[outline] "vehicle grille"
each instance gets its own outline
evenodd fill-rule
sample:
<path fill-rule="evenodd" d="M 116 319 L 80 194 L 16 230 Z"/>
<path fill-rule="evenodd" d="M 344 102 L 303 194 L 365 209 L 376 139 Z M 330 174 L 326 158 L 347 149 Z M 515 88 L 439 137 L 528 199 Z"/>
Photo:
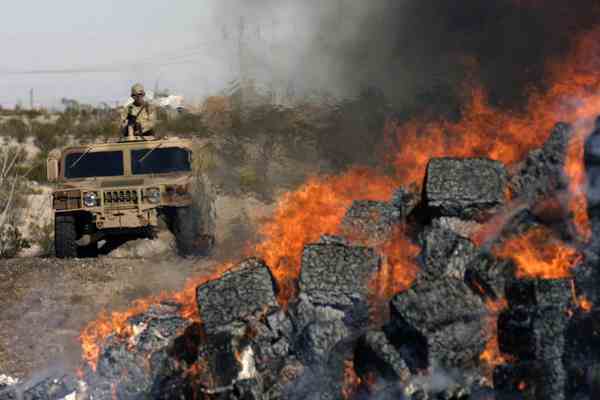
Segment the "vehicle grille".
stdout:
<path fill-rule="evenodd" d="M 104 205 L 107 206 L 116 205 L 120 205 L 137 204 L 138 200 L 138 194 L 137 190 L 110 190 L 108 191 L 104 191 L 103 194 Z"/>

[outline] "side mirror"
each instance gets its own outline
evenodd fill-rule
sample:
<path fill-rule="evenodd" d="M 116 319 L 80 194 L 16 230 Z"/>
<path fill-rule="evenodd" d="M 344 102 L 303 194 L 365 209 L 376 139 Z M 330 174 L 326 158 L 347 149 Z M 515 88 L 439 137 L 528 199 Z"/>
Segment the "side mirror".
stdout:
<path fill-rule="evenodd" d="M 51 152 L 48 157 L 47 162 L 47 178 L 49 182 L 54 182 L 58 180 L 59 176 L 59 164 L 57 155 L 52 152 Z"/>

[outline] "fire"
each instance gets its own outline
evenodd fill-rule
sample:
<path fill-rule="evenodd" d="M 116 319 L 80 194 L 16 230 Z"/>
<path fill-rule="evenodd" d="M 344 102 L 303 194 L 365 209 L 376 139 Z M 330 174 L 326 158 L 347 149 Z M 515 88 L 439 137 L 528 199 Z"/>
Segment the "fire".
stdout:
<path fill-rule="evenodd" d="M 95 371 L 102 344 L 108 336 L 113 335 L 121 337 L 129 337 L 132 333 L 131 325 L 126 321 L 133 316 L 144 312 L 152 305 L 168 299 L 174 300 L 182 305 L 180 313 L 183 318 L 194 320 L 200 320 L 196 304 L 196 287 L 210 280 L 218 278 L 222 273 L 232 267 L 232 263 L 226 263 L 221 265 L 211 275 L 204 275 L 188 279 L 182 291 L 174 293 L 162 293 L 156 296 L 135 301 L 130 309 L 120 312 L 114 312 L 110 313 L 106 311 L 100 313 L 97 319 L 87 324 L 81 332 L 79 338 L 82 348 L 82 357 L 87 361 L 91 368 Z"/>
<path fill-rule="evenodd" d="M 342 388 L 342 398 L 346 400 L 351 399 L 353 395 L 357 392 L 362 383 L 362 381 L 356 373 L 354 369 L 354 360 L 344 360 L 344 376 Z"/>
<path fill-rule="evenodd" d="M 579 308 L 585 312 L 589 312 L 592 310 L 593 306 L 593 305 L 585 296 L 581 296 L 578 298 L 578 302 Z"/>
<path fill-rule="evenodd" d="M 374 296 L 379 300 L 386 301 L 396 294 L 410 287 L 410 286 L 415 279 L 419 270 L 415 260 L 420 252 L 420 247 L 411 242 L 405 234 L 403 228 L 398 228 L 388 241 L 377 247 L 383 259 L 383 263 L 379 271 L 373 279 L 371 285 L 374 292 Z"/>
<path fill-rule="evenodd" d="M 517 268 L 516 276 L 520 278 L 533 277 L 548 279 L 557 279 L 571 276 L 571 269 L 577 262 L 581 260 L 581 256 L 576 250 L 554 237 L 551 231 L 546 228 L 540 227 L 535 227 L 522 234 L 510 239 L 494 250 L 495 255 L 502 258 L 511 258 L 515 261 Z"/>
<path fill-rule="evenodd" d="M 497 323 L 498 315 L 509 306 L 505 299 L 500 299 L 495 301 L 489 300 L 486 303 L 489 313 L 487 317 L 486 316 L 487 322 L 486 330 L 489 337 L 488 341 L 484 350 L 480 355 L 480 359 L 485 365 L 489 375 L 490 375 L 496 366 L 507 363 L 509 360 L 507 356 L 501 353 L 499 347 L 497 329 Z"/>
<path fill-rule="evenodd" d="M 600 29 L 596 29 L 576 39 L 571 53 L 547 64 L 546 92 L 531 91 L 525 112 L 507 111 L 490 105 L 485 91 L 475 83 L 470 87 L 470 101 L 462 108 L 462 118 L 459 122 L 414 120 L 402 125 L 392 121 L 386 126 L 387 142 L 397 150 L 388 157 L 396 168 L 397 175 L 402 183 L 420 180 L 429 158 L 443 156 L 467 157 L 484 156 L 510 164 L 520 160 L 529 150 L 542 144 L 551 128 L 559 120 L 575 123 L 575 130 L 570 144 L 564 172 L 570 179 L 570 191 L 569 208 L 573 214 L 577 231 L 583 239 L 589 239 L 590 232 L 585 204 L 583 154 L 583 142 L 591 130 L 593 118 L 600 112 L 600 75 L 597 71 L 600 52 Z"/>
<path fill-rule="evenodd" d="M 296 191 L 288 193 L 282 197 L 272 218 L 261 227 L 260 232 L 264 239 L 255 249 L 255 253 L 265 260 L 278 283 L 279 292 L 278 297 L 281 304 L 286 304 L 295 293 L 295 284 L 300 272 L 300 261 L 303 249 L 306 244 L 318 241 L 323 234 L 335 234 L 339 232 L 339 226 L 348 208 L 355 199 L 388 200 L 397 186 L 392 178 L 379 175 L 374 170 L 354 169 L 341 176 L 330 176 L 310 179 Z"/>
<path fill-rule="evenodd" d="M 510 203 L 479 228 L 472 234 L 471 239 L 477 246 L 481 246 L 496 239 L 500 234 L 508 222 L 516 215 L 523 210 L 527 208 L 527 204 L 520 202 L 514 201 Z"/>

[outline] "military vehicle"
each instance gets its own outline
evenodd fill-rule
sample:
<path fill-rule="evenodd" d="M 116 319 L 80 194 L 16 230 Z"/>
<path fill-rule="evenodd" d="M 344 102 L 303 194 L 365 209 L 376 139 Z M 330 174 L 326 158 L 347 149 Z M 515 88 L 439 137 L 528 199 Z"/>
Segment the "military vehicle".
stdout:
<path fill-rule="evenodd" d="M 179 138 L 157 138 L 150 136 L 134 136 L 130 135 L 105 143 L 72 147 L 52 151 L 47 160 L 48 180 L 57 184 L 51 195 L 55 221 L 55 255 L 60 258 L 85 257 L 98 255 L 99 242 L 122 243 L 133 238 L 154 238 L 160 227 L 166 227 L 173 232 L 178 253 L 183 257 L 206 252 L 212 244 L 212 238 L 202 232 L 203 224 L 195 191 L 194 177 L 192 173 L 192 144 L 190 140 Z"/>

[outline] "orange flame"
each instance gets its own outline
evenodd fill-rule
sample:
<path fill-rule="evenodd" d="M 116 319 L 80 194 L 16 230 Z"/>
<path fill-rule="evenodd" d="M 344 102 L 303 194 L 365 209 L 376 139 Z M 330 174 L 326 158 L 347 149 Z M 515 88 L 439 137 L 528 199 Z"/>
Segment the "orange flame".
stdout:
<path fill-rule="evenodd" d="M 354 368 L 354 364 L 353 360 L 344 360 L 344 374 L 342 388 L 342 398 L 346 400 L 351 399 L 361 385 L 362 381 L 356 373 Z"/>
<path fill-rule="evenodd" d="M 486 303 L 489 313 L 487 317 L 487 321 L 486 330 L 489 337 L 488 341 L 484 350 L 480 355 L 480 359 L 484 364 L 489 377 L 496 366 L 504 364 L 510 361 L 507 355 L 502 354 L 499 348 L 497 329 L 497 323 L 498 315 L 509 306 L 505 299 L 500 299 L 495 301 L 489 300 Z"/>
<path fill-rule="evenodd" d="M 266 262 L 278 283 L 279 290 L 278 299 L 284 306 L 295 293 L 295 284 L 300 272 L 300 259 L 305 245 L 319 240 L 322 235 L 339 233 L 339 226 L 347 210 L 355 199 L 380 200 L 388 200 L 397 186 L 393 179 L 378 174 L 374 171 L 365 169 L 354 169 L 341 176 L 331 176 L 310 179 L 296 191 L 288 193 L 282 197 L 272 218 L 260 228 L 264 240 L 254 249 Z"/>
<path fill-rule="evenodd" d="M 371 282 L 371 286 L 374 292 L 374 296 L 379 300 L 386 301 L 398 293 L 409 288 L 417 276 L 419 269 L 415 261 L 421 249 L 409 240 L 406 236 L 403 229 L 399 227 L 389 239 L 378 248 L 383 260 L 381 268 Z"/>
<path fill-rule="evenodd" d="M 578 302 L 579 308 L 585 312 L 589 312 L 592 310 L 593 306 L 593 305 L 585 296 L 581 296 L 578 298 Z"/>
<path fill-rule="evenodd" d="M 194 320 L 200 320 L 195 299 L 196 287 L 210 280 L 218 278 L 222 273 L 232 267 L 232 263 L 226 263 L 221 265 L 211 275 L 204 275 L 188 279 L 182 291 L 174 293 L 162 293 L 156 296 L 138 300 L 133 303 L 132 307 L 122 312 L 114 312 L 110 313 L 106 311 L 101 312 L 95 320 L 87 324 L 82 330 L 79 337 L 82 348 L 82 356 L 87 361 L 91 368 L 95 371 L 102 344 L 108 336 L 113 335 L 124 337 L 129 337 L 132 333 L 132 328 L 126 321 L 133 316 L 144 312 L 152 305 L 168 299 L 174 300 L 182 305 L 180 315 L 184 318 Z"/>
<path fill-rule="evenodd" d="M 502 258 L 511 258 L 515 261 L 517 268 L 516 276 L 520 278 L 533 277 L 548 279 L 557 279 L 571 276 L 571 269 L 581 260 L 581 256 L 576 250 L 555 238 L 552 233 L 547 228 L 539 227 L 534 227 L 523 234 L 510 239 L 494 250 L 495 255 Z"/>

